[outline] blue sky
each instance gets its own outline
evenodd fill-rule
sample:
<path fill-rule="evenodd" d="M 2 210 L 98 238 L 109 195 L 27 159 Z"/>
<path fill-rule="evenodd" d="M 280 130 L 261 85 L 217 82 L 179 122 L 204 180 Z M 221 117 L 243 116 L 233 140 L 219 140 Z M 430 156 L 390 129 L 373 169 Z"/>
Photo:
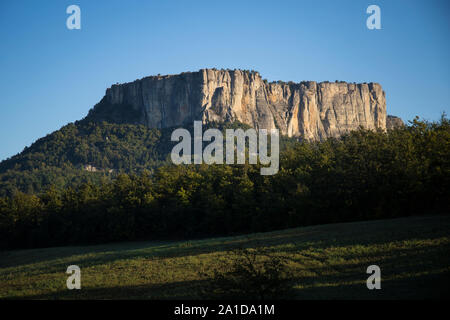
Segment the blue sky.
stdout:
<path fill-rule="evenodd" d="M 160 0 L 64 1 L 11 1 L 1 0 L 0 5 L 0 160 L 12 156 L 37 139 L 68 123 L 83 118 L 90 108 L 101 99 L 110 84 L 132 81 L 149 75 L 178 73 L 208 67 L 254 69 L 270 81 L 275 80 L 295 81 L 310 80 L 321 81 L 380 82 L 386 92 L 388 113 L 410 120 L 416 115 L 429 120 L 437 120 L 443 110 L 450 114 L 450 42 L 450 1 L 376 0 L 282 1 L 232 1 L 164 1 Z M 67 30 L 66 25 L 66 9 L 71 3 L 81 7 L 81 30 Z M 366 7 L 376 3 L 381 9 L 381 30 L 367 30 L 366 25 Z"/>

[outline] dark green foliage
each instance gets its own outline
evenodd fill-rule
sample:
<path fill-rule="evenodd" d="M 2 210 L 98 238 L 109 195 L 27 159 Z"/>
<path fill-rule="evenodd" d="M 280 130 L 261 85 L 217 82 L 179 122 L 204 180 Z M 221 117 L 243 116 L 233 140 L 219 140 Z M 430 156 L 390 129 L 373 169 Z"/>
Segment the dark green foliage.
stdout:
<path fill-rule="evenodd" d="M 44 191 L 51 185 L 61 189 L 72 186 L 78 186 L 82 183 L 90 182 L 98 185 L 102 182 L 109 181 L 120 173 L 140 173 L 144 171 L 153 172 L 155 168 L 170 163 L 169 154 L 176 143 L 170 141 L 171 134 L 174 128 L 156 129 L 151 129 L 143 125 L 122 124 L 82 120 L 68 125 L 38 140 L 19 154 L 0 163 L 0 196 L 11 196 L 17 191 L 34 194 Z M 209 126 L 223 130 L 230 128 L 234 129 L 241 128 L 246 129 L 250 127 L 239 123 L 218 124 L 214 123 Z M 95 167 L 96 172 L 89 172 L 85 170 L 86 166 Z M 282 138 L 282 145 L 287 144 L 290 139 Z M 186 128 L 193 132 L 192 124 Z M 205 131 L 208 126 L 204 126 Z"/>
<path fill-rule="evenodd" d="M 0 163 L 0 196 L 11 196 L 16 190 L 28 193 L 38 193 L 45 189 L 52 184 L 60 188 L 78 185 L 82 182 L 90 182 L 98 184 L 102 180 L 109 180 L 114 177 L 120 172 L 141 172 L 145 170 L 151 170 L 166 163 L 166 156 L 171 149 L 170 138 L 170 132 L 166 130 L 150 129 L 142 125 L 99 123 L 82 121 L 66 125 L 61 129 L 38 140 L 30 148 L 25 148 L 23 152 L 11 158 Z M 96 168 L 97 172 L 87 172 L 84 167 L 89 165 Z"/>
<path fill-rule="evenodd" d="M 11 197 L 0 198 L 0 245 L 5 248 L 47 246 L 141 239 L 175 239 L 240 234 L 314 224 L 385 218 L 422 214 L 448 214 L 450 194 L 450 121 L 444 117 L 437 123 L 427 123 L 415 119 L 410 125 L 387 132 L 359 130 L 337 139 L 331 139 L 321 142 L 296 142 L 283 138 L 284 149 L 280 158 L 280 172 L 273 176 L 261 176 L 259 165 L 193 165 L 183 166 L 165 165 L 153 171 L 145 169 L 157 166 L 157 161 L 149 160 L 150 166 L 136 159 L 164 159 L 162 147 L 171 148 L 165 135 L 141 126 L 101 124 L 68 125 L 63 130 L 42 139 L 32 146 L 34 153 L 26 152 L 1 165 L 2 169 L 12 164 L 18 170 L 31 167 L 36 173 L 31 180 L 42 175 L 47 166 L 38 167 L 40 157 L 45 156 L 39 150 L 52 150 L 49 160 L 53 166 L 61 165 L 59 158 L 67 155 L 69 170 L 80 170 L 75 167 L 86 161 L 102 168 L 116 168 L 137 167 L 136 173 L 122 173 L 118 170 L 108 176 L 105 172 L 93 173 L 97 181 L 92 179 L 62 188 L 63 182 L 35 195 L 16 191 Z M 85 144 L 89 151 L 69 154 L 81 144 Z M 14 177 L 10 170 L 2 175 L 2 183 L 8 183 L 4 176 Z M 56 175 L 48 179 L 47 183 L 59 181 Z M 103 159 L 103 152 L 108 153 L 105 163 L 95 162 Z M 114 147 L 105 142 L 106 133 Z M 74 140 L 78 141 L 75 148 L 68 147 Z M 54 142 L 61 133 L 60 145 Z"/>

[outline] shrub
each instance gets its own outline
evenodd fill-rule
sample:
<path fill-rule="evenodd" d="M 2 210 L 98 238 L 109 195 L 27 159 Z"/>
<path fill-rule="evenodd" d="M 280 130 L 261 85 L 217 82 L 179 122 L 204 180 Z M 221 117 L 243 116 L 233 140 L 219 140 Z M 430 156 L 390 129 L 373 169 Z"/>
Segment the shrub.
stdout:
<path fill-rule="evenodd" d="M 209 282 L 204 291 L 205 298 L 259 299 L 279 299 L 287 297 L 289 293 L 293 290 L 292 286 L 293 284 L 290 272 L 288 271 L 286 258 L 270 252 L 262 248 L 257 248 L 253 249 L 236 249 L 230 253 L 231 263 L 229 260 L 220 262 L 216 268 L 212 272 L 212 280 L 210 274 L 201 273 L 202 276 L 210 278 Z"/>

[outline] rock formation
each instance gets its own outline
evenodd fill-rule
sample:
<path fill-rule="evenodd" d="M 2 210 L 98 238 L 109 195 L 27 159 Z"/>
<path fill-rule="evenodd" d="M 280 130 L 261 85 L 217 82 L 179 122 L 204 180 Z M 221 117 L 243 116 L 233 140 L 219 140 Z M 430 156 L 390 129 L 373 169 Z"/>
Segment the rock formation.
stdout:
<path fill-rule="evenodd" d="M 368 129 L 386 129 L 386 108 L 385 93 L 378 83 L 367 83 L 359 84 L 340 82 L 336 83 L 307 81 L 298 83 L 268 82 L 262 79 L 259 73 L 252 71 L 203 69 L 197 72 L 188 72 L 177 75 L 155 76 L 148 77 L 129 83 L 114 85 L 106 91 L 105 97 L 92 109 L 87 117 L 89 119 L 137 123 L 159 128 L 187 125 L 194 120 L 202 120 L 206 122 L 240 121 L 257 129 L 279 128 L 281 134 L 315 140 L 330 137 L 336 137 L 361 126 Z"/>
<path fill-rule="evenodd" d="M 386 121 L 386 129 L 391 130 L 389 129 L 394 129 L 398 127 L 404 126 L 404 123 L 401 118 L 395 116 L 389 115 L 388 114 Z"/>

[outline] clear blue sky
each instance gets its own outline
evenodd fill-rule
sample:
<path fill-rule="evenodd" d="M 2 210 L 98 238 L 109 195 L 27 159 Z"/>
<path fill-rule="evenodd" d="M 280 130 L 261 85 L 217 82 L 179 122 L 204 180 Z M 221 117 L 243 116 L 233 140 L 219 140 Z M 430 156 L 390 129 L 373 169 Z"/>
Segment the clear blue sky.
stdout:
<path fill-rule="evenodd" d="M 106 89 L 113 83 L 127 82 L 150 75 L 178 73 L 208 67 L 254 69 L 270 81 L 275 80 L 295 81 L 310 80 L 321 81 L 380 82 L 386 92 L 388 113 L 399 116 L 406 120 L 418 115 L 429 120 L 437 120 L 443 110 L 449 113 L 450 88 L 450 1 L 378 0 L 281 1 L 232 1 L 181 1 L 145 0 L 81 1 L 48 0 L 44 1 L 0 0 L 0 160 L 12 156 L 37 139 L 68 123 L 83 118 L 90 108 L 102 98 Z M 66 7 L 75 3 L 81 7 L 81 30 L 67 30 L 66 25 Z M 382 30 L 367 30 L 366 25 L 366 8 L 371 4 L 380 5 Z"/>

